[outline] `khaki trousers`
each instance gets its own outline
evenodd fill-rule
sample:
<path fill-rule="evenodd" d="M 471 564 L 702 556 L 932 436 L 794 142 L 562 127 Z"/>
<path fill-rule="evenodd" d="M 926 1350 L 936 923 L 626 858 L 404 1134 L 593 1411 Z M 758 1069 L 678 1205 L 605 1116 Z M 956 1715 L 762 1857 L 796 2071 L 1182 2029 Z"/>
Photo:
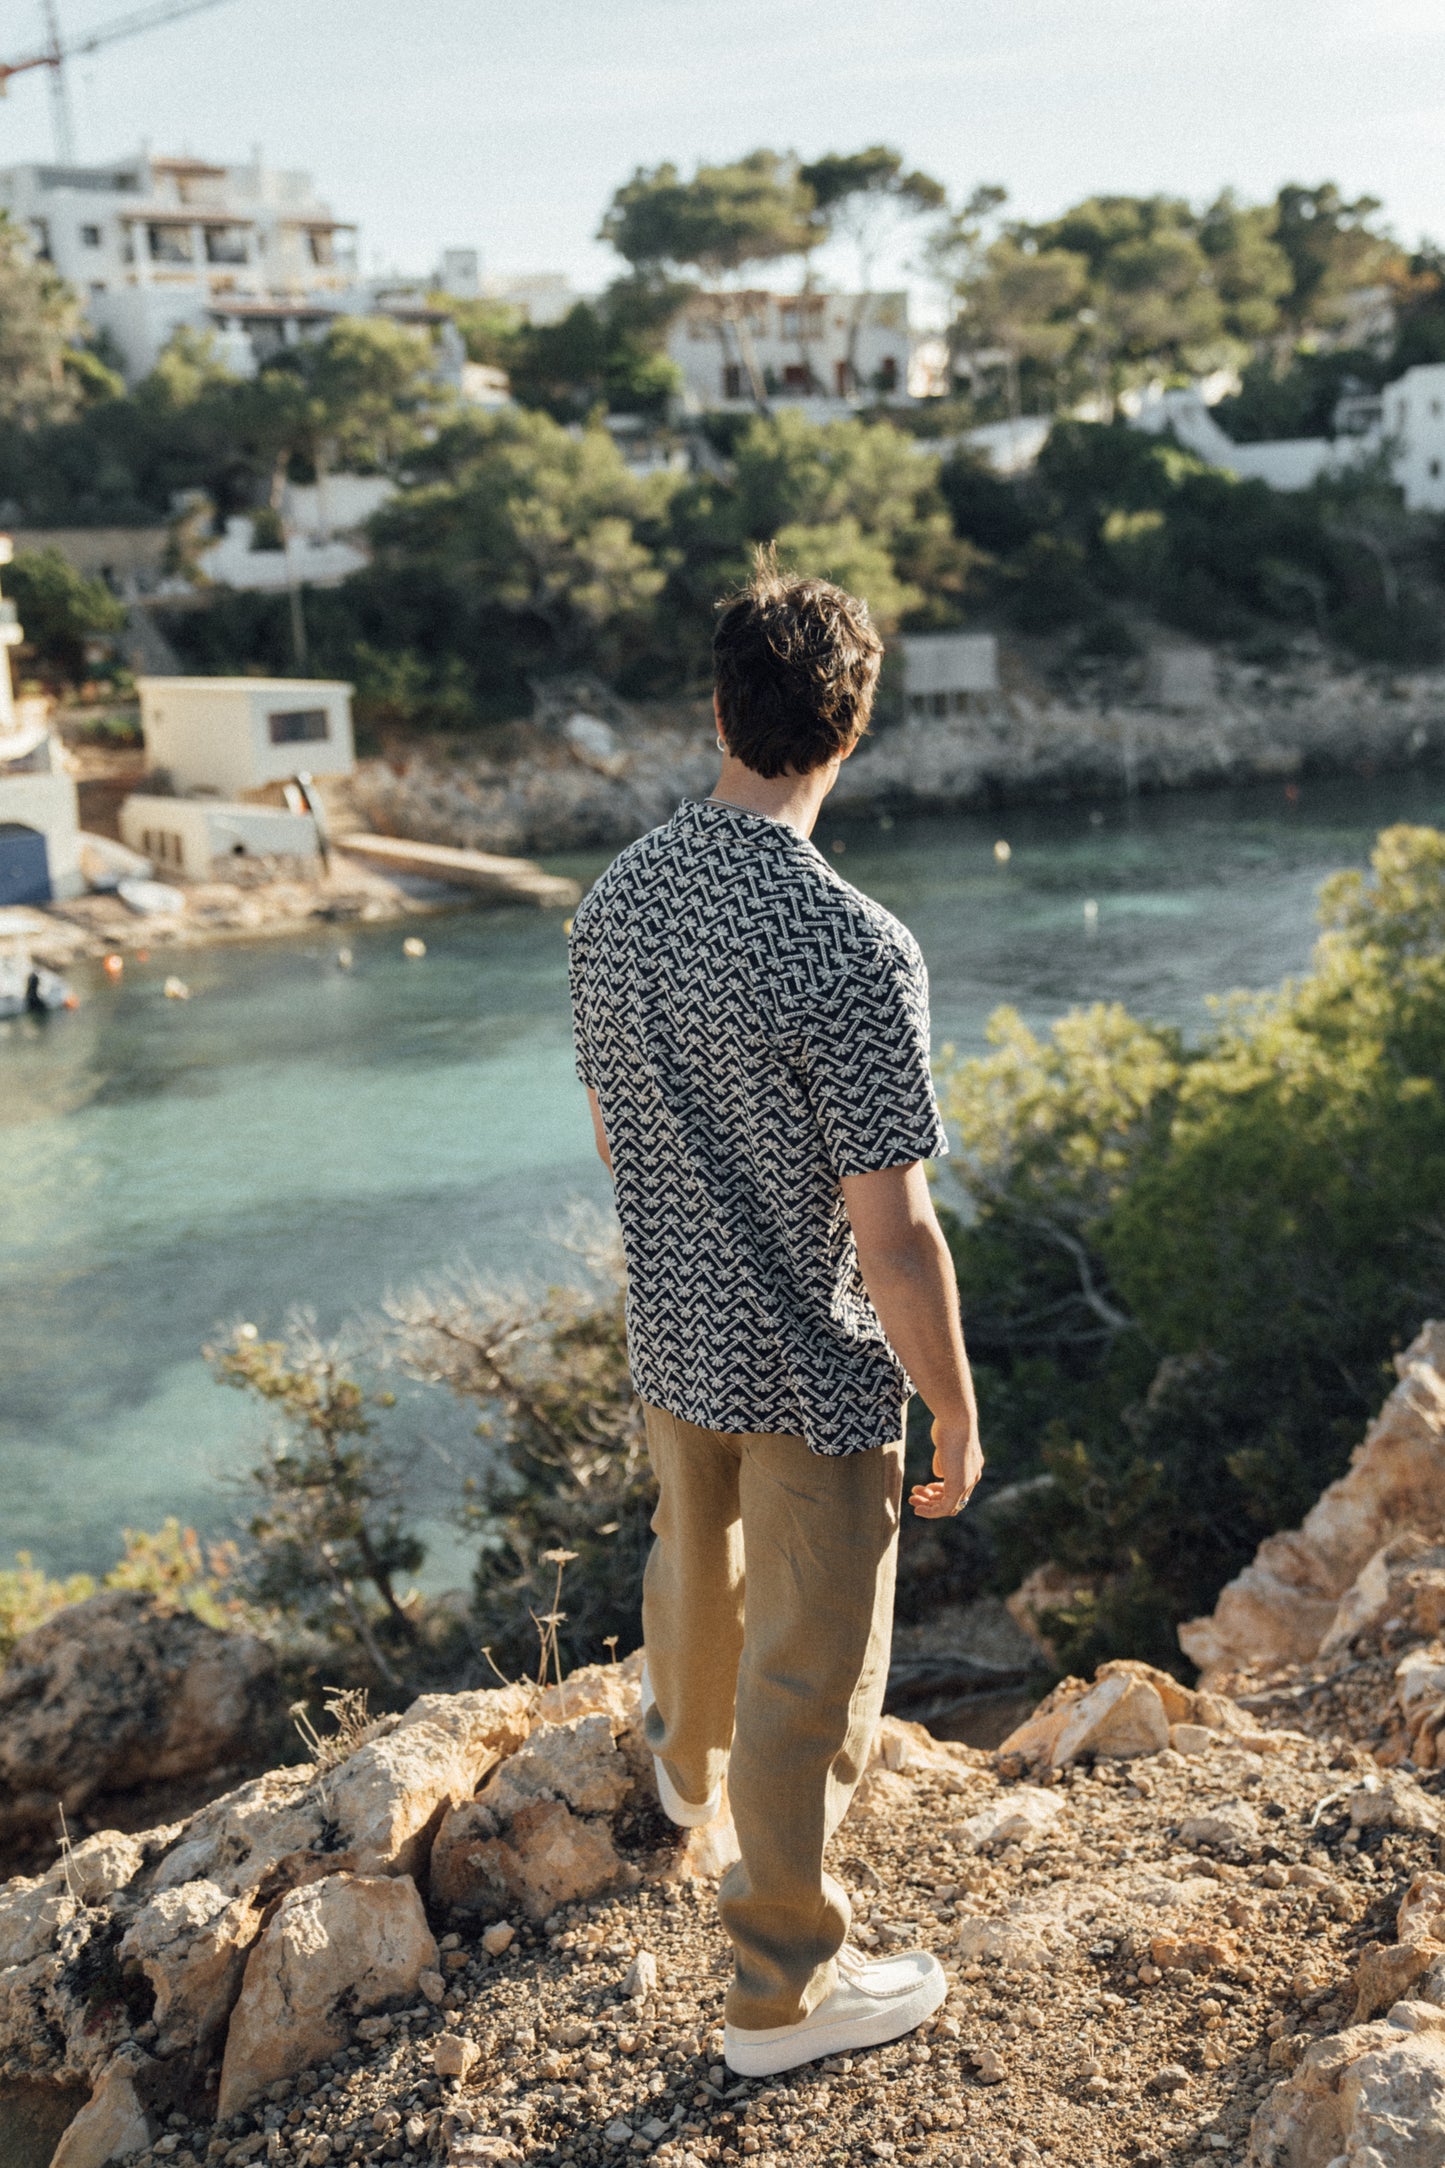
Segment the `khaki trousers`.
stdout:
<path fill-rule="evenodd" d="M 740 2028 L 762 2029 L 801 2021 L 832 1990 L 851 1915 L 847 1895 L 823 1869 L 825 1847 L 846 1811 L 871 1750 L 887 1679 L 902 1485 L 903 1443 L 836 1458 L 817 1455 L 797 1435 L 724 1433 L 703 1429 L 650 1406 L 646 1410 L 648 1443 L 660 1490 L 643 1596 L 644 1641 L 655 1703 L 647 1722 L 648 1743 L 685 1799 L 703 1801 L 725 1773 L 742 1856 L 720 1884 L 720 1913 L 736 1957 L 725 2017 Z"/>

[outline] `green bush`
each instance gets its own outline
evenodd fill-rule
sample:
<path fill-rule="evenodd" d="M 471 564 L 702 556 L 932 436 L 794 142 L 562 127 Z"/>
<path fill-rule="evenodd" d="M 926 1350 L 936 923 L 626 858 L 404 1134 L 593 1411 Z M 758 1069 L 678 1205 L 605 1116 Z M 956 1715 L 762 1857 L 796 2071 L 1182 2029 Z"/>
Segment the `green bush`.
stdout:
<path fill-rule="evenodd" d="M 1337 875 L 1322 895 L 1323 934 L 1310 975 L 1267 995 L 1230 998 L 1198 1046 L 1113 1008 L 1071 1014 L 1041 1041 L 1008 1011 L 994 1018 L 992 1054 L 946 1068 L 943 1097 L 967 1148 L 960 1168 L 971 1210 L 950 1225 L 995 1468 L 1013 1479 L 1047 1475 L 995 1517 L 1000 1577 L 1007 1579 L 1048 1555 L 1094 1579 L 1097 1597 L 1060 1625 L 1062 1657 L 1073 1666 L 1125 1651 L 1178 1664 L 1174 1625 L 1211 1601 L 1265 1533 L 1295 1521 L 1340 1469 L 1389 1383 L 1389 1358 L 1445 1299 L 1445 1106 L 1445 835 L 1401 826 L 1380 836 L 1369 875 Z"/>

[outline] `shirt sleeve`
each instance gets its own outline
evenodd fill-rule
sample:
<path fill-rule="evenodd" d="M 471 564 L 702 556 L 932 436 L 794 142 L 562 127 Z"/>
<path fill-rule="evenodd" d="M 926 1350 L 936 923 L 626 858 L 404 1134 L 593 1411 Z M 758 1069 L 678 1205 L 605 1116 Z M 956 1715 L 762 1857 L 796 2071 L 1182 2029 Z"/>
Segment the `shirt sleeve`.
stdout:
<path fill-rule="evenodd" d="M 595 1088 L 588 1005 L 585 932 L 575 919 L 569 936 L 568 971 L 575 1067 L 578 1078 L 585 1087 Z"/>
<path fill-rule="evenodd" d="M 884 1170 L 947 1154 L 949 1147 L 931 1080 L 928 983 L 925 967 L 916 946 L 888 942 L 857 958 L 852 969 L 838 978 L 816 1010 L 807 1037 L 805 1061 L 810 1097 L 837 1177 Z"/>

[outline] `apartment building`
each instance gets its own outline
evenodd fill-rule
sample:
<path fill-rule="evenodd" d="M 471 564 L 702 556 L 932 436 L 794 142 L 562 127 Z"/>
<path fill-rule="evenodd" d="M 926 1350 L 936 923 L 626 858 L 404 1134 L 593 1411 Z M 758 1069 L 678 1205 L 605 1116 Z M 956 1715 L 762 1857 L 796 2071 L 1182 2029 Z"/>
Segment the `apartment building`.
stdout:
<path fill-rule="evenodd" d="M 21 165 L 0 169 L 0 206 L 28 233 L 35 253 L 76 288 L 96 329 L 109 334 L 132 381 L 147 373 L 174 332 L 182 325 L 212 331 L 229 366 L 247 372 L 277 346 L 316 332 L 345 308 L 356 287 L 355 226 L 335 217 L 306 172 L 268 167 L 263 161 L 227 166 L 188 157 L 159 157 L 146 153 L 103 166 Z"/>
<path fill-rule="evenodd" d="M 679 312 L 669 332 L 667 352 L 683 373 L 685 405 L 695 411 L 753 404 L 758 394 L 841 401 L 856 395 L 904 396 L 909 390 L 912 353 L 906 290 L 865 296 L 814 293 L 781 295 L 765 291 L 694 294 Z M 850 341 L 855 366 L 849 367 Z"/>

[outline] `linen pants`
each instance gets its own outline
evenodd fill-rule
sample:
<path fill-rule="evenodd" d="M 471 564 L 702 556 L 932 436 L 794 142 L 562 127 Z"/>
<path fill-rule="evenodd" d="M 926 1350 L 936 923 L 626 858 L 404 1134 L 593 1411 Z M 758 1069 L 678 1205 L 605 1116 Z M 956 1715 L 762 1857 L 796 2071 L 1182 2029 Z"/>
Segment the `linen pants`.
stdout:
<path fill-rule="evenodd" d="M 654 1705 L 647 1719 L 647 1742 L 684 1798 L 702 1802 L 725 1773 L 741 1856 L 720 1884 L 720 1914 L 736 1958 L 724 2015 L 737 2027 L 763 2029 L 802 2021 L 837 1985 L 835 1960 L 851 1922 L 848 1897 L 824 1868 L 825 1847 L 846 1811 L 870 1753 L 887 1680 L 902 1488 L 903 1442 L 840 1457 L 818 1456 L 797 1435 L 708 1431 L 649 1405 L 645 1411 L 649 1449 L 660 1490 L 642 1596 L 644 1637 Z"/>

